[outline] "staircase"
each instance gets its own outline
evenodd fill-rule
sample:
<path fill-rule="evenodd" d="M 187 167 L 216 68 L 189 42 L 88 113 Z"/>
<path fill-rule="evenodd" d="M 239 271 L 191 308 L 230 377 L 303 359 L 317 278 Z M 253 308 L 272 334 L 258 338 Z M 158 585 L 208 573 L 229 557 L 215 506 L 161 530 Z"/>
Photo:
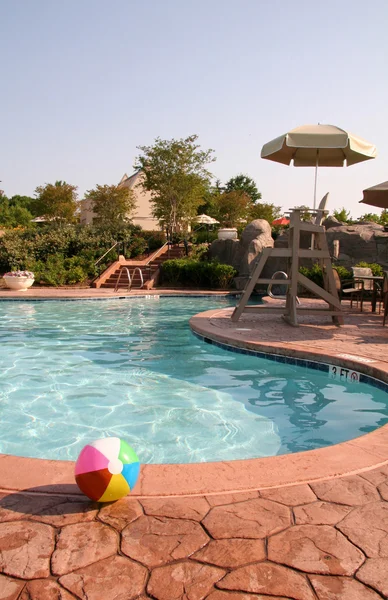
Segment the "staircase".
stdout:
<path fill-rule="evenodd" d="M 167 260 L 179 258 L 185 256 L 185 251 L 184 247 L 177 244 L 170 247 L 166 246 L 162 253 L 158 254 L 148 262 L 142 264 L 135 261 L 117 262 L 115 271 L 108 267 L 105 278 L 103 273 L 99 278 L 99 284 L 95 287 L 108 288 L 115 288 L 121 269 L 125 267 L 121 273 L 118 290 L 127 288 L 129 283 L 126 269 L 128 269 L 132 284 L 131 289 L 148 289 L 152 287 L 151 280 L 154 279 L 158 272 L 161 264 Z M 139 272 L 139 268 L 143 276 L 143 287 L 141 284 L 141 278 Z"/>

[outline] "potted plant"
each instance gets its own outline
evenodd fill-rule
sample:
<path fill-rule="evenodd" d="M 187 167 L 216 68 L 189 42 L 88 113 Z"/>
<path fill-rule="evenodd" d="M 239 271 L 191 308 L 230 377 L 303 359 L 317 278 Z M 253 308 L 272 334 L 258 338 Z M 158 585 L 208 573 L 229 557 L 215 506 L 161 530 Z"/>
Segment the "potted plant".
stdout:
<path fill-rule="evenodd" d="M 6 286 L 11 289 L 15 291 L 25 291 L 33 285 L 34 279 L 34 273 L 27 271 L 18 270 L 16 271 L 12 271 L 7 273 L 3 276 Z"/>

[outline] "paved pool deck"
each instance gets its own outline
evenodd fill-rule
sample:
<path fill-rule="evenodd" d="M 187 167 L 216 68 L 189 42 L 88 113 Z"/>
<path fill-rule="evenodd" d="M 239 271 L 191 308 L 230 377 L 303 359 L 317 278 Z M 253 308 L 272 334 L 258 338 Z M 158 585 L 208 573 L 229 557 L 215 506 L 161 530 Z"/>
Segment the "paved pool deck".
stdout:
<path fill-rule="evenodd" d="M 388 597 L 388 425 L 376 431 L 351 441 L 318 450 L 262 459 L 191 465 L 143 465 L 140 479 L 132 495 L 115 503 L 102 505 L 88 501 L 74 484 L 73 463 L 0 456 L 0 600 L 270 600 L 374 600 Z M 338 329 L 328 318 L 305 317 L 300 327 L 294 328 L 272 315 L 243 316 L 238 323 L 231 323 L 229 309 L 208 311 L 192 318 L 191 326 L 200 335 L 211 341 L 257 351 L 289 356 L 336 365 L 388 382 L 388 326 L 382 328 L 382 315 L 351 312 L 345 305 L 345 325 Z M 39 297 L 111 297 L 99 290 L 59 290 L 56 296 L 51 290 L 39 291 Z M 36 298 L 38 290 L 31 290 L 13 297 Z M 6 291 L 0 290 L 0 300 L 12 296 Z"/>

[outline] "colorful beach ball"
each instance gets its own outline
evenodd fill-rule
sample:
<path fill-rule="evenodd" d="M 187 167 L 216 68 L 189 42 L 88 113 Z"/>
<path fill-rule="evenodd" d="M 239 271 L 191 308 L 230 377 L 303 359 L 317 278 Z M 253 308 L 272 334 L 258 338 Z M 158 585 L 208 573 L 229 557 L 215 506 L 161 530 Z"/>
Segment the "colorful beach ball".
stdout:
<path fill-rule="evenodd" d="M 85 446 L 81 451 L 75 466 L 75 478 L 80 490 L 92 500 L 100 502 L 108 502 L 117 500 L 129 494 L 136 483 L 140 469 L 140 463 L 135 451 L 124 441 L 114 436 L 97 440 Z"/>

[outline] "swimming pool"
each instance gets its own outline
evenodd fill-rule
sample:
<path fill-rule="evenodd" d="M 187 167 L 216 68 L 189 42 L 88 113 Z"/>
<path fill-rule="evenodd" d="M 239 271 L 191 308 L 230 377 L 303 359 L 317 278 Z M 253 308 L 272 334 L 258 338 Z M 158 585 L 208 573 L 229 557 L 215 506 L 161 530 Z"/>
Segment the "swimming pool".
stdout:
<path fill-rule="evenodd" d="M 200 297 L 152 298 L 94 301 L 1 301 L 0 306 L 0 452 L 22 456 L 75 460 L 83 445 L 97 438 L 110 435 L 124 438 L 135 448 L 142 462 L 167 463 L 227 460 L 275 455 L 322 447 L 359 436 L 388 422 L 388 396 L 385 391 L 362 383 L 345 383 L 332 380 L 325 372 L 232 352 L 204 342 L 191 333 L 188 321 L 193 314 L 216 307 L 223 308 L 235 304 L 231 298 Z"/>

